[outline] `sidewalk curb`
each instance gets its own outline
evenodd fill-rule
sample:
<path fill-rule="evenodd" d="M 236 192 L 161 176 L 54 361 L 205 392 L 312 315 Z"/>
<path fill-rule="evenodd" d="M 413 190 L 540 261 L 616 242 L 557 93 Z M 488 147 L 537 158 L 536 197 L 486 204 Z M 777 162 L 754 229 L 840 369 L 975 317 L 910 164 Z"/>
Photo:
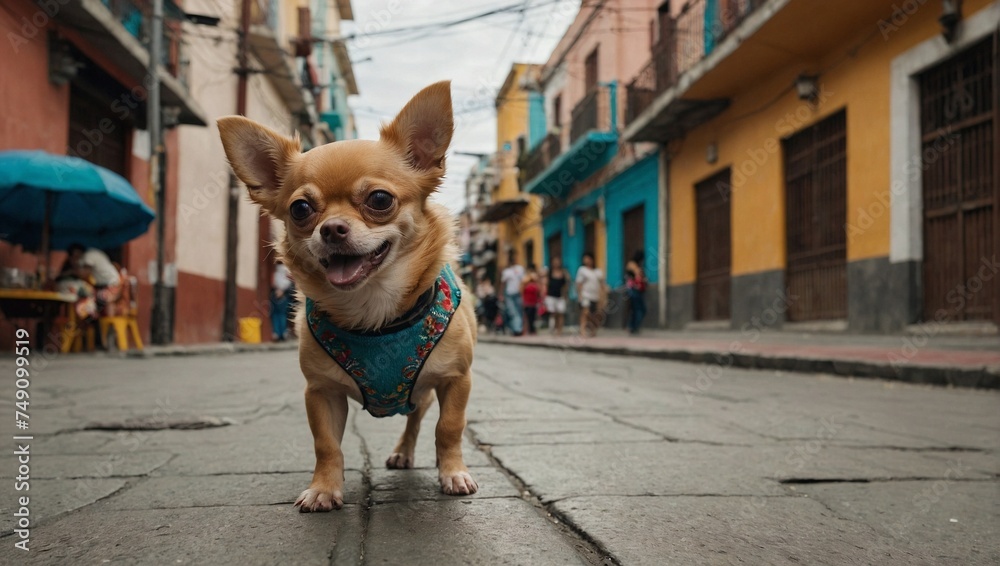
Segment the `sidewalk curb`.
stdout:
<path fill-rule="evenodd" d="M 232 342 L 192 345 L 150 346 L 143 350 L 131 350 L 119 353 L 118 356 L 128 358 L 147 358 L 177 356 L 218 355 L 241 353 L 252 353 L 297 350 L 299 343 L 295 340 L 281 342 L 270 342 L 255 344 Z"/>
<path fill-rule="evenodd" d="M 484 343 L 586 352 L 610 355 L 639 357 L 750 369 L 773 370 L 801 373 L 822 373 L 848 377 L 880 379 L 918 384 L 967 388 L 1000 390 L 1000 366 L 957 367 L 911 364 L 877 363 L 861 360 L 784 356 L 774 356 L 756 353 L 744 353 L 730 354 L 724 351 L 705 352 L 680 349 L 651 349 L 585 344 L 568 345 L 559 343 L 521 342 L 510 339 L 498 339 L 488 336 L 480 336 L 479 341 Z"/>

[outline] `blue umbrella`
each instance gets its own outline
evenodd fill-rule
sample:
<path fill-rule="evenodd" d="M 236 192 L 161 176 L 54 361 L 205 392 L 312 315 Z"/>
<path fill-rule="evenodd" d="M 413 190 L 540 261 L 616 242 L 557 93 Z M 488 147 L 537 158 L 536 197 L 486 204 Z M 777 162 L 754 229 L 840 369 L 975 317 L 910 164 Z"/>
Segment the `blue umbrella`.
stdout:
<path fill-rule="evenodd" d="M 86 246 L 106 249 L 118 246 L 146 232 L 155 215 L 126 180 L 118 174 L 79 158 L 50 154 L 43 151 L 17 151 L 0 151 L 0 238 L 46 254 L 49 249 L 66 249 L 70 244 L 78 242 Z M 46 242 L 45 232 L 50 236 Z"/>

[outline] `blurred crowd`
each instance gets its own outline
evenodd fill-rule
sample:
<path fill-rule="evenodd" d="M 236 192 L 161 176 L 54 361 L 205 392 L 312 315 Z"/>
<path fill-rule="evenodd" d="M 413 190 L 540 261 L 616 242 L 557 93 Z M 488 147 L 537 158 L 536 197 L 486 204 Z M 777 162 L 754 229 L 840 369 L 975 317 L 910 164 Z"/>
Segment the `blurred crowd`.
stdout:
<path fill-rule="evenodd" d="M 580 337 L 594 337 L 606 319 L 610 290 L 604 272 L 596 267 L 594 255 L 589 252 L 583 254 L 581 265 L 573 276 L 566 270 L 559 257 L 553 257 L 550 265 L 539 268 L 532 264 L 525 267 L 519 263 L 516 252 L 510 252 L 508 266 L 500 273 L 499 292 L 487 274 L 479 275 L 475 291 L 477 299 L 477 316 L 481 331 L 518 336 L 537 334 L 539 328 L 547 328 L 552 335 L 561 336 L 565 331 L 567 314 L 576 315 Z M 648 284 L 644 266 L 644 253 L 639 249 L 626 264 L 625 284 L 620 290 L 625 298 L 627 311 L 626 322 L 630 334 L 638 334 L 647 311 L 645 294 Z"/>

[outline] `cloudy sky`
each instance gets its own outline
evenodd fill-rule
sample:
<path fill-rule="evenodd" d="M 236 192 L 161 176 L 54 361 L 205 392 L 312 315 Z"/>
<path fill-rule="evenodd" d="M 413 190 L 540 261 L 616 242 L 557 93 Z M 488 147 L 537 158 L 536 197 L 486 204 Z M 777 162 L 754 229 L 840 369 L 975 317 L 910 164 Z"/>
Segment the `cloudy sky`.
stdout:
<path fill-rule="evenodd" d="M 496 149 L 496 117 L 493 104 L 497 89 L 501 86 L 513 62 L 544 62 L 576 14 L 580 0 L 352 0 L 355 22 L 345 22 L 342 33 L 358 36 L 348 43 L 360 94 L 351 98 L 361 138 L 377 139 L 379 123 L 389 121 L 411 96 L 430 83 L 451 79 L 456 127 L 448 163 L 448 174 L 441 191 L 435 198 L 457 212 L 463 205 L 464 181 L 476 158 L 455 154 L 459 152 L 489 153 Z M 432 24 L 451 22 L 482 14 L 493 10 L 508 10 L 500 13 L 444 28 Z M 414 28 L 402 34 L 391 31 L 404 28 Z"/>

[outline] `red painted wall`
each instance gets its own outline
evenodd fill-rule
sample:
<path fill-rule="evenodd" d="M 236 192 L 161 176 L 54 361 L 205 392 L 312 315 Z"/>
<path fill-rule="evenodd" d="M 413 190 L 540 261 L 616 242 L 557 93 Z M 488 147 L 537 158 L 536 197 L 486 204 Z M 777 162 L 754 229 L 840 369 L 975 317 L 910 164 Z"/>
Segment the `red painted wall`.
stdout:
<path fill-rule="evenodd" d="M 174 339 L 177 344 L 190 344 L 222 341 L 222 328 L 225 282 L 221 280 L 181 271 L 178 275 L 178 289 L 176 300 Z M 268 318 L 266 310 L 256 310 L 255 305 L 256 297 L 254 289 L 239 287 L 237 298 L 238 308 L 237 313 L 239 317 L 256 316 L 264 321 Z"/>
<path fill-rule="evenodd" d="M 69 85 L 53 86 L 48 79 L 48 32 L 56 30 L 47 17 L 32 3 L 26 0 L 3 1 L 0 8 L 0 78 L 0 104 L 4 110 L 0 115 L 0 149 L 41 149 L 57 154 L 65 154 L 69 133 Z M 146 233 L 126 245 L 123 260 L 124 266 L 139 279 L 139 326 L 144 339 L 148 344 L 152 303 L 152 282 L 149 272 L 149 263 L 156 260 L 156 220 Z M 165 246 L 167 263 L 173 263 L 175 254 L 178 163 L 177 135 L 175 131 L 166 131 L 165 139 L 167 157 L 166 183 Z M 131 88 L 141 85 L 141 78 L 131 77 L 113 64 L 105 54 L 88 43 L 85 35 L 70 29 L 58 29 L 59 36 L 71 42 L 95 63 L 126 87 Z M 154 198 L 149 189 L 149 161 L 131 155 L 126 176 L 146 203 L 155 210 Z M 35 255 L 23 253 L 20 248 L 0 241 L 0 265 L 35 271 L 37 262 Z M 14 325 L 10 321 L 0 320 L 0 349 L 12 344 Z M 51 265 L 58 269 L 64 258 L 63 253 L 53 253 Z"/>

